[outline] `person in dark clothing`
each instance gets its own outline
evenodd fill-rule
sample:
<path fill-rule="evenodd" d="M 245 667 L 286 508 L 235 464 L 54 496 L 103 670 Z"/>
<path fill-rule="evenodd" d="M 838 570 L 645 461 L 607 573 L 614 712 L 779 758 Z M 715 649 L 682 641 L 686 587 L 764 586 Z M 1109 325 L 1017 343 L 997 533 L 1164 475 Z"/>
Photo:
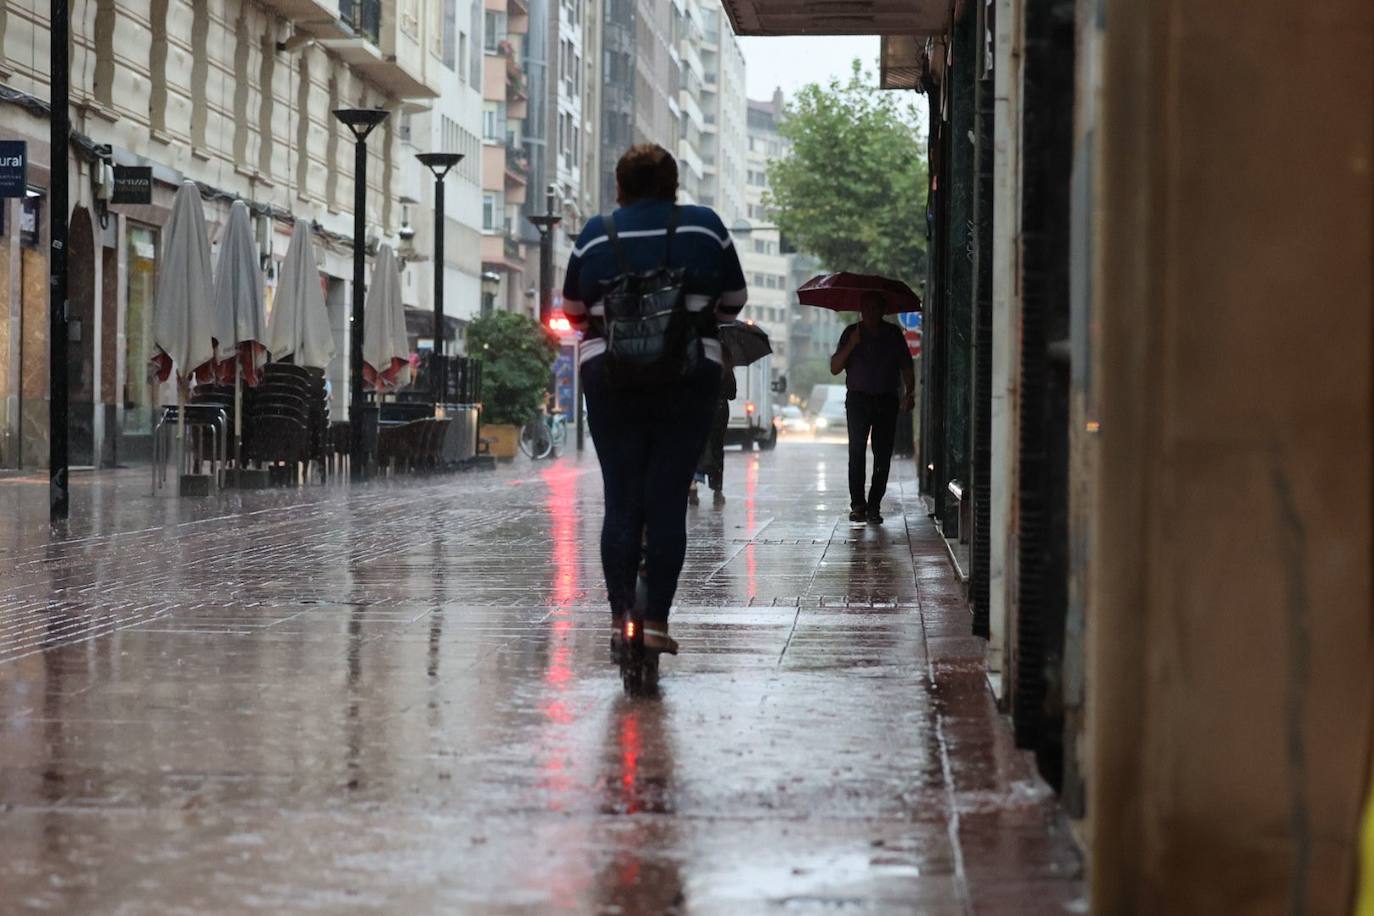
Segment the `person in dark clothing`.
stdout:
<path fill-rule="evenodd" d="M 881 502 L 886 490 L 899 411 L 913 410 L 915 398 L 914 363 L 900 327 L 883 320 L 885 301 L 880 292 L 865 293 L 861 303 L 861 321 L 845 328 L 829 367 L 834 376 L 846 371 L 846 413 L 849 448 L 850 521 L 882 523 Z M 866 451 L 871 436 L 874 464 L 871 486 L 865 496 Z M 906 391 L 901 399 L 898 395 L 899 381 Z"/>
<path fill-rule="evenodd" d="M 730 417 L 730 403 L 737 395 L 737 385 L 728 349 L 722 347 L 721 384 L 716 411 L 710 434 L 699 461 L 689 495 L 689 503 L 694 506 L 699 504 L 698 484 L 706 482 L 713 493 L 713 505 L 718 508 L 724 505 L 723 478 L 725 436 Z"/>
<path fill-rule="evenodd" d="M 603 294 L 608 284 L 627 270 L 648 271 L 662 265 L 667 251 L 670 267 L 682 269 L 686 309 L 700 314 L 714 309 L 714 320 L 702 315 L 701 327 L 714 330 L 716 321 L 733 321 L 747 301 L 746 283 L 729 233 L 717 213 L 703 206 L 677 206 L 678 170 L 673 156 L 661 147 L 647 144 L 630 148 L 616 164 L 619 209 L 612 214 L 623 264 L 600 216 L 588 219 L 573 249 L 564 284 L 564 311 L 575 328 L 585 331 L 581 351 L 581 376 L 586 397 L 588 425 L 602 470 L 605 508 L 601 537 L 601 558 L 611 607 L 614 645 L 625 615 L 633 609 L 641 554 L 644 560 L 648 594 L 643 627 L 645 647 L 675 654 L 678 644 L 668 636 L 668 616 L 686 553 L 686 513 L 689 487 L 717 409 L 722 359 L 721 342 L 708 332 L 694 341 L 698 359 L 688 375 L 670 385 L 631 391 L 612 387 L 606 375 Z M 670 223 L 674 226 L 671 247 L 667 243 Z"/>

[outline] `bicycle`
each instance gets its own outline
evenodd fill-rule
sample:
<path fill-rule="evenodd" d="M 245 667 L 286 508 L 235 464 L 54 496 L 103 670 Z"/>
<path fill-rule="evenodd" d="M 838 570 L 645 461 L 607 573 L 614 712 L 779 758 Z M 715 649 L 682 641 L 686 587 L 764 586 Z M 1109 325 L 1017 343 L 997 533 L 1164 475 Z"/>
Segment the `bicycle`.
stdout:
<path fill-rule="evenodd" d="M 558 457 L 562 455 L 566 444 L 567 434 L 567 424 L 565 416 L 561 411 L 555 410 L 550 413 L 537 415 L 522 426 L 519 436 L 519 446 L 523 453 L 535 461 L 551 456 Z"/>

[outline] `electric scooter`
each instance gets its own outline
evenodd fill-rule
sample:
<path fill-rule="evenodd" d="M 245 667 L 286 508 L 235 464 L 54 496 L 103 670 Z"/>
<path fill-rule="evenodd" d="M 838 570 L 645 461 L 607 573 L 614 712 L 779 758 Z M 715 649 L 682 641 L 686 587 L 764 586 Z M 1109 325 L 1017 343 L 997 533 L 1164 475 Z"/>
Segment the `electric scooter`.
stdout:
<path fill-rule="evenodd" d="M 660 651 L 644 646 L 644 615 L 647 605 L 648 590 L 645 566 L 642 559 L 636 582 L 634 606 L 622 621 L 619 646 L 617 655 L 623 687 L 628 696 L 651 695 L 657 692 Z"/>

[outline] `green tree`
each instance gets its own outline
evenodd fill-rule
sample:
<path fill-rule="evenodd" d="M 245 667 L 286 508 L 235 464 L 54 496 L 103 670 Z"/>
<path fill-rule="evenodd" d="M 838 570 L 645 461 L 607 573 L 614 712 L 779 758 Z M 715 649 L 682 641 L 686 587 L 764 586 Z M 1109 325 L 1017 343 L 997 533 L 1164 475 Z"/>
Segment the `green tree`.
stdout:
<path fill-rule="evenodd" d="M 482 361 L 482 375 L 484 422 L 502 424 L 523 424 L 537 412 L 550 385 L 552 365 L 558 350 L 557 340 L 537 322 L 526 316 L 509 312 L 496 312 L 473 320 L 468 329 L 468 352 Z"/>
<path fill-rule="evenodd" d="M 783 235 L 798 249 L 815 255 L 828 271 L 849 271 L 893 277 L 905 281 L 915 289 L 924 273 L 927 179 L 924 144 L 912 95 L 878 90 L 857 59 L 847 83 L 833 78 L 828 85 L 808 84 L 788 103 L 778 129 L 791 143 L 791 154 L 769 165 L 770 196 L 766 200 Z"/>

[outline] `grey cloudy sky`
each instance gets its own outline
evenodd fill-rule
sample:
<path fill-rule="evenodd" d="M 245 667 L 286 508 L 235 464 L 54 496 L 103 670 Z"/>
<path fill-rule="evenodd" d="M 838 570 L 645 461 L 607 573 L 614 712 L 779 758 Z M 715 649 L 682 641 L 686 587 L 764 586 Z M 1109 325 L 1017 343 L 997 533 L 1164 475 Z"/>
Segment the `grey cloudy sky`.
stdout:
<path fill-rule="evenodd" d="M 768 99 L 778 85 L 789 98 L 800 87 L 811 82 L 826 83 L 832 76 L 847 77 L 854 57 L 860 58 L 868 70 L 875 71 L 879 50 L 879 39 L 875 36 L 841 36 L 809 37 L 748 37 L 740 39 L 746 62 L 748 98 L 758 100 Z"/>

